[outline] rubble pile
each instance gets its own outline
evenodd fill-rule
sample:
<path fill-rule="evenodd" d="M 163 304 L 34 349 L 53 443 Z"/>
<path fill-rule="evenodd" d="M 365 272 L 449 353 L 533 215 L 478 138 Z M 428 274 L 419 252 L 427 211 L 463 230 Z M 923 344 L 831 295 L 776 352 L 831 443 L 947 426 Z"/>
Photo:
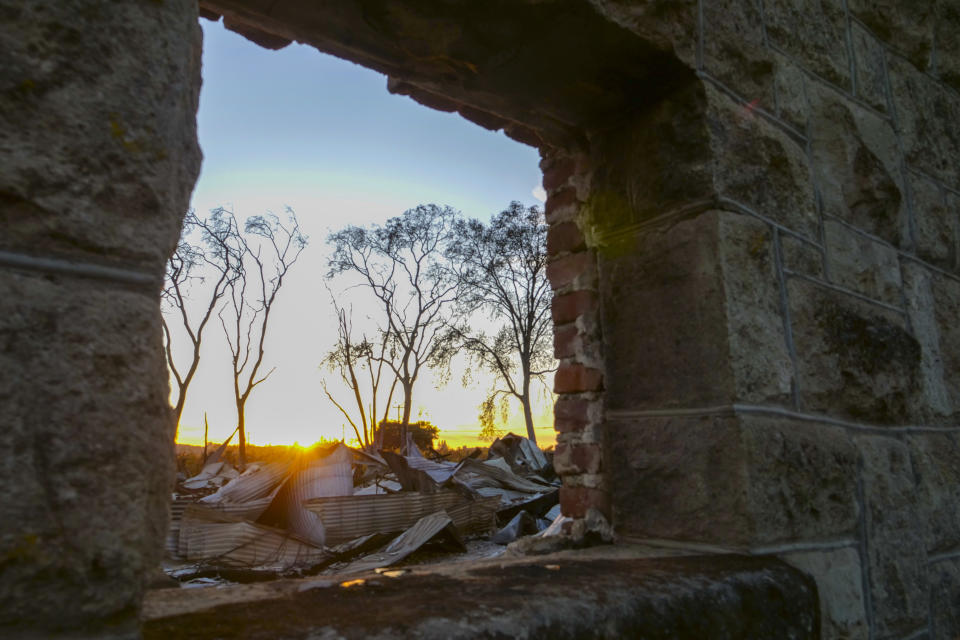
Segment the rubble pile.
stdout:
<path fill-rule="evenodd" d="M 492 444 L 486 460 L 479 460 L 479 451 L 459 462 L 425 458 L 409 437 L 401 453 L 350 448 L 341 443 L 296 454 L 284 462 L 250 464 L 242 474 L 221 459 L 222 449 L 214 455 L 199 474 L 177 484 L 167 545 L 169 574 L 181 580 L 246 572 L 247 577 L 290 574 L 350 573 L 389 568 L 406 561 L 417 552 L 465 552 L 471 540 L 505 545 L 520 537 L 559 528 L 559 484 L 547 456 L 530 440 L 510 433 Z"/>

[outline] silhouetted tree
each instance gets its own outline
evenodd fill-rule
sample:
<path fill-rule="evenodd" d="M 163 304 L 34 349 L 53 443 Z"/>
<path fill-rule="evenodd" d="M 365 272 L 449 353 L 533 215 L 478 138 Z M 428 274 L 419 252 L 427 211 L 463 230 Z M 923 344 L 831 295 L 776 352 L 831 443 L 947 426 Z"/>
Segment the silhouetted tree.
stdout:
<path fill-rule="evenodd" d="M 193 210 L 186 215 L 180 241 L 167 263 L 165 283 L 161 295 L 165 313 L 161 315 L 166 359 L 177 388 L 174 410 L 176 436 L 190 385 L 198 369 L 204 331 L 218 303 L 225 294 L 232 278 L 236 277 L 235 262 L 237 257 L 230 250 L 230 246 L 225 237 L 214 230 L 208 220 L 198 218 Z M 191 345 L 191 360 L 184 366 L 178 366 L 174 354 L 174 346 L 168 321 L 168 313 L 178 318 Z M 189 309 L 195 301 L 199 312 L 192 314 Z"/>
<path fill-rule="evenodd" d="M 329 236 L 328 243 L 335 249 L 329 261 L 330 277 L 347 272 L 357 274 L 363 286 L 367 287 L 378 302 L 383 314 L 380 328 L 387 339 L 387 350 L 381 359 L 395 374 L 403 391 L 404 403 L 402 425 L 409 425 L 414 386 L 424 366 L 437 366 L 450 357 L 449 338 L 444 329 L 447 322 L 445 315 L 454 299 L 456 284 L 444 262 L 444 253 L 458 213 L 454 209 L 432 205 L 421 205 L 387 221 L 383 226 L 373 225 L 370 229 L 351 225 Z"/>
<path fill-rule="evenodd" d="M 480 419 L 486 436 L 497 434 L 494 424 L 498 406 L 506 414 L 504 399 L 513 396 L 522 404 L 528 439 L 536 442 L 531 407 L 531 382 L 536 379 L 544 383 L 545 376 L 556 369 L 552 351 L 551 289 L 546 277 L 546 226 L 542 210 L 535 206 L 526 209 L 520 202 L 512 202 L 509 207 L 493 217 L 488 225 L 476 220 L 458 221 L 447 251 L 448 262 L 458 282 L 458 305 L 463 316 L 484 312 L 501 326 L 492 335 L 473 329 L 465 323 L 453 326 L 451 332 L 482 367 L 494 375 L 494 385 L 481 407 Z"/>
<path fill-rule="evenodd" d="M 350 423 L 361 446 L 368 446 L 374 442 L 380 390 L 389 382 L 389 390 L 383 409 L 382 422 L 386 419 L 398 379 L 386 363 L 389 359 L 389 334 L 381 331 L 377 341 L 371 341 L 364 333 L 356 342 L 353 337 L 352 308 L 349 313 L 337 304 L 335 297 L 331 293 L 332 303 L 338 314 L 338 339 L 334 348 L 325 356 L 323 363 L 330 371 L 338 373 L 343 383 L 351 390 L 356 407 L 356 418 L 331 394 L 325 379 L 322 383 L 325 394 Z"/>
<path fill-rule="evenodd" d="M 379 427 L 382 431 L 383 437 L 382 448 L 387 449 L 397 449 L 402 446 L 404 429 L 405 427 L 412 437 L 414 442 L 421 450 L 433 449 L 433 442 L 439 434 L 439 428 L 426 421 L 419 421 L 405 425 L 401 422 L 391 421 L 381 421 Z"/>
<path fill-rule="evenodd" d="M 236 219 L 232 212 L 219 208 L 210 216 L 214 233 L 222 233 L 229 238 L 230 251 L 241 258 L 234 263 L 236 275 L 228 281 L 226 302 L 219 311 L 219 318 L 231 352 L 233 384 L 237 417 L 239 466 L 245 468 L 246 459 L 245 405 L 252 391 L 272 374 L 275 368 L 260 376 L 265 351 L 264 347 L 271 313 L 287 272 L 295 263 L 306 246 L 308 238 L 302 234 L 294 212 L 288 208 L 286 223 L 273 214 L 251 217 L 246 220 L 243 233 L 239 233 Z"/>

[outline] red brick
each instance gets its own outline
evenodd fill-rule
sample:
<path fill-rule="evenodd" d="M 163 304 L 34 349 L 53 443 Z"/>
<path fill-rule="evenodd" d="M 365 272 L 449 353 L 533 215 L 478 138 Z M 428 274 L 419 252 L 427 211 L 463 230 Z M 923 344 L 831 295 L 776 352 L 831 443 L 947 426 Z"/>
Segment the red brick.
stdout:
<path fill-rule="evenodd" d="M 554 468 L 558 475 L 596 474 L 602 470 L 602 451 L 599 445 L 595 444 L 573 443 L 559 443 L 556 448 L 554 456 Z"/>
<path fill-rule="evenodd" d="M 597 509 L 609 519 L 611 514 L 609 493 L 598 489 L 583 487 L 561 487 L 559 495 L 562 513 L 573 518 L 584 518 L 589 507 Z"/>
<path fill-rule="evenodd" d="M 561 327 L 554 330 L 554 357 L 558 359 L 574 356 L 579 342 L 579 333 L 577 327 L 572 325 Z"/>
<path fill-rule="evenodd" d="M 602 389 L 603 373 L 599 370 L 576 363 L 561 363 L 555 374 L 554 383 L 554 392 L 559 393 L 573 393 L 587 391 L 598 391 Z"/>
<path fill-rule="evenodd" d="M 565 158 L 557 160 L 553 163 L 544 171 L 543 182 L 543 187 L 548 194 L 562 185 L 567 182 L 574 173 L 576 166 L 576 162 L 571 158 Z"/>
<path fill-rule="evenodd" d="M 576 204 L 579 202 L 576 191 L 573 187 L 569 187 L 548 196 L 545 205 L 545 218 L 548 223 L 553 223 L 558 210 L 569 205 Z"/>
<path fill-rule="evenodd" d="M 554 297 L 552 301 L 552 316 L 555 326 L 573 322 L 582 315 L 595 311 L 598 303 L 594 292 L 587 290 L 580 290 Z"/>
<path fill-rule="evenodd" d="M 579 276 L 593 269 L 595 257 L 592 252 L 585 251 L 567 255 L 548 263 L 546 269 L 546 275 L 554 290 L 559 289 L 572 283 Z"/>
<path fill-rule="evenodd" d="M 585 240 L 578 225 L 575 222 L 569 221 L 549 226 L 547 237 L 547 254 L 551 256 L 566 252 L 572 252 L 577 251 L 585 247 Z"/>

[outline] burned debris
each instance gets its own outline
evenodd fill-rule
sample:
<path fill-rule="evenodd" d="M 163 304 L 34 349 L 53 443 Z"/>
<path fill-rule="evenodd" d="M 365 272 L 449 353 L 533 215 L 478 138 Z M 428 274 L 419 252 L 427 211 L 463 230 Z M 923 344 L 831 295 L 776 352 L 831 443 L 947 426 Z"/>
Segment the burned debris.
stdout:
<path fill-rule="evenodd" d="M 547 456 L 528 439 L 510 433 L 492 444 L 485 460 L 469 456 L 458 462 L 425 458 L 410 437 L 400 451 L 350 448 L 341 443 L 302 451 L 281 462 L 250 464 L 242 474 L 215 455 L 196 476 L 179 482 L 174 497 L 167 546 L 167 573 L 180 581 L 211 585 L 216 577 L 232 581 L 253 581 L 281 575 L 313 575 L 327 572 L 350 573 L 384 569 L 439 554 L 446 556 L 482 548 L 485 555 L 499 555 L 496 545 L 505 545 L 520 537 L 544 531 L 562 519 L 558 505 L 559 485 Z"/>

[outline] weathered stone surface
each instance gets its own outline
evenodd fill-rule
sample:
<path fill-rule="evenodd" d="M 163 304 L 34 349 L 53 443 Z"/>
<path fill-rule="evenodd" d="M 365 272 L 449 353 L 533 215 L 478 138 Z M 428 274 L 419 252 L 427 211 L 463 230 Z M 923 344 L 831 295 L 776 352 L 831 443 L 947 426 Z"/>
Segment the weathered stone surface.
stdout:
<path fill-rule="evenodd" d="M 896 136 L 889 122 L 853 104 L 844 102 L 833 93 L 825 89 L 820 89 L 812 94 L 811 150 L 817 184 L 822 195 L 824 213 L 835 216 L 858 228 L 880 237 L 897 246 L 902 246 L 904 239 L 908 238 L 906 205 L 900 175 L 900 157 Z"/>
<path fill-rule="evenodd" d="M 960 188 L 960 165 L 955 161 L 960 155 L 960 129 L 953 124 L 960 120 L 960 102 L 954 92 L 927 75 L 920 73 L 908 63 L 897 56 L 891 55 L 888 60 L 892 94 L 897 116 L 897 125 L 900 132 L 907 160 L 914 166 L 939 179 L 953 188 Z"/>
<path fill-rule="evenodd" d="M 618 373 L 606 379 L 606 400 L 608 407 L 622 409 L 705 406 L 730 402 L 734 396 L 733 376 L 729 364 L 729 351 L 726 327 L 725 296 L 717 251 L 717 212 L 709 212 L 678 223 L 667 229 L 650 231 L 617 252 L 600 253 L 600 275 L 604 350 L 607 371 Z M 649 366 L 634 365 L 649 362 Z"/>
<path fill-rule="evenodd" d="M 747 495 L 748 509 L 753 525 L 753 544 L 849 536 L 854 531 L 858 510 L 856 502 L 856 451 L 848 435 L 842 430 L 835 427 L 759 415 L 745 414 L 740 416 L 741 439 L 744 449 L 744 462 L 750 482 Z"/>
<path fill-rule="evenodd" d="M 953 551 L 960 547 L 960 513 L 955 506 L 960 502 L 960 444 L 957 434 L 943 433 L 924 433 L 910 436 L 906 440 L 911 456 L 911 464 L 917 485 L 916 506 L 925 535 L 925 549 L 931 554 Z"/>
<path fill-rule="evenodd" d="M 591 165 L 595 167 L 589 199 L 581 208 L 581 226 L 588 238 L 588 245 L 604 244 L 608 237 L 625 228 L 714 196 L 709 129 L 705 115 L 706 105 L 702 81 L 688 71 L 680 74 L 684 86 L 655 107 L 631 116 L 615 128 L 598 132 L 592 148 Z M 619 158 L 617 162 L 608 162 L 611 157 Z"/>
<path fill-rule="evenodd" d="M 784 561 L 810 574 L 816 580 L 819 598 L 821 615 L 821 634 L 824 639 L 841 638 L 852 640 L 864 640 L 870 636 L 866 614 L 861 563 L 857 550 L 852 548 L 844 548 L 835 550 L 787 553 L 781 556 Z"/>
<path fill-rule="evenodd" d="M 926 560 L 923 514 L 917 509 L 915 477 L 908 446 L 897 439 L 880 436 L 863 436 L 856 439 L 863 461 L 863 478 L 871 596 L 874 606 L 877 636 L 885 637 L 902 635 L 923 625 L 928 615 Z"/>
<path fill-rule="evenodd" d="M 960 281 L 938 274 L 932 274 L 931 286 L 933 295 L 934 314 L 939 332 L 940 355 L 942 356 L 944 380 L 951 406 L 955 415 L 960 409 L 960 324 L 957 320 L 960 316 Z"/>
<path fill-rule="evenodd" d="M 960 6 L 950 0 L 938 0 L 934 29 L 935 51 L 938 76 L 956 90 L 960 91 Z"/>
<path fill-rule="evenodd" d="M 780 239 L 783 265 L 784 269 L 797 273 L 822 279 L 824 278 L 824 255 L 822 250 L 817 246 L 787 234 L 780 234 Z"/>
<path fill-rule="evenodd" d="M 926 261 L 939 267 L 956 271 L 960 253 L 960 218 L 957 211 L 948 209 L 946 193 L 935 183 L 913 173 L 910 178 L 914 213 L 914 225 L 915 253 Z"/>
<path fill-rule="evenodd" d="M 835 220 L 827 219 L 824 223 L 824 231 L 827 263 L 830 280 L 839 285 L 862 294 L 870 298 L 894 305 L 900 305 L 903 297 L 899 258 L 896 249 L 857 232 Z"/>
<path fill-rule="evenodd" d="M 853 534 L 856 523 L 856 451 L 841 429 L 756 415 L 657 418 L 617 416 L 608 421 L 611 456 L 611 480 L 615 526 L 626 535 L 686 540 L 725 545 L 751 545 Z"/>
<path fill-rule="evenodd" d="M 724 286 L 730 362 L 737 402 L 788 404 L 792 403 L 793 367 L 787 347 L 771 231 L 769 226 L 758 220 L 742 215 L 724 213 L 719 215 L 717 241 Z"/>
<path fill-rule="evenodd" d="M 876 34 L 882 41 L 904 53 L 916 67 L 923 70 L 929 66 L 932 47 L 932 25 L 934 18 L 934 8 L 938 0 L 918 0 L 906 3 L 895 0 L 847 0 L 850 12 Z"/>
<path fill-rule="evenodd" d="M 694 0 L 647 0 L 640 2 L 617 0 L 594 0 L 591 4 L 608 19 L 623 26 L 644 39 L 671 50 L 682 60 L 692 68 L 695 64 L 696 49 L 698 32 L 698 9 L 699 3 Z"/>
<path fill-rule="evenodd" d="M 898 313 L 806 281 L 792 279 L 788 284 L 792 327 L 798 363 L 797 374 L 801 403 L 807 410 L 879 424 L 902 424 L 911 422 L 922 386 L 920 345 L 906 328 L 906 319 Z"/>
<path fill-rule="evenodd" d="M 135 623 L 141 592 L 141 576 L 160 559 L 173 471 L 172 434 L 156 291 L 138 292 L 103 286 L 100 282 L 53 278 L 5 271 L 0 272 L 0 404 L 4 409 L 4 428 L 0 430 L 0 479 L 5 495 L 0 511 L 0 636 L 19 631 L 88 628 Z"/>
<path fill-rule="evenodd" d="M 734 102 L 725 95 L 711 88 L 707 92 L 710 104 L 711 149 L 713 153 L 715 182 L 718 194 L 735 200 L 801 234 L 813 238 L 817 236 L 817 218 L 814 203 L 814 193 L 805 149 L 787 134 L 764 118 Z"/>
<path fill-rule="evenodd" d="M 703 3 L 703 65 L 706 71 L 736 92 L 752 105 L 774 113 L 776 105 L 773 86 L 774 54 L 764 43 L 762 18 L 759 5 L 749 0 L 716 0 Z"/>
<path fill-rule="evenodd" d="M 608 547 L 600 551 L 565 552 L 462 565 L 426 567 L 392 579 L 373 574 L 358 576 L 366 582 L 345 589 L 337 580 L 290 580 L 268 585 L 237 585 L 232 588 L 156 593 L 151 604 L 151 618 L 143 628 L 146 640 L 158 639 L 243 637 L 298 638 L 391 638 L 454 639 L 504 637 L 537 639 L 560 638 L 694 638 L 778 640 L 785 638 L 813 640 L 819 632 L 816 587 L 809 577 L 779 560 L 730 555 L 646 558 Z"/>
<path fill-rule="evenodd" d="M 806 67 L 831 82 L 846 89 L 850 88 L 849 61 L 845 33 L 845 18 L 842 6 L 838 3 L 827 0 L 763 0 L 763 9 L 769 37 L 772 43 L 780 47 Z"/>
<path fill-rule="evenodd" d="M 855 62 L 856 82 L 856 95 L 872 107 L 884 112 L 888 112 L 889 104 L 887 90 L 888 83 L 886 73 L 886 53 L 882 44 L 868 31 L 858 24 L 853 24 L 851 29 L 852 47 Z"/>
<path fill-rule="evenodd" d="M 960 637 L 960 559 L 955 558 L 931 564 L 928 570 L 930 584 L 929 588 L 931 619 L 930 637 L 936 640 Z"/>
<path fill-rule="evenodd" d="M 932 286 L 933 274 L 927 269 L 913 261 L 904 261 L 903 266 L 905 298 L 911 326 L 921 348 L 921 359 L 920 363 L 923 393 L 917 400 L 918 404 L 916 413 L 927 424 L 950 424 L 950 418 L 954 411 L 945 381 L 943 355 L 941 348 L 940 328 L 938 327 Z"/>
<path fill-rule="evenodd" d="M 806 133 L 808 117 L 808 108 L 806 88 L 807 79 L 800 68 L 784 55 L 777 55 L 776 60 L 775 82 L 774 83 L 777 107 L 777 115 L 786 122 L 802 133 Z"/>
<path fill-rule="evenodd" d="M 161 3 L 136 2 L 109 7 L 79 0 L 56 2 L 3 2 L 0 39 L 5 58 L 0 75 L 0 212 L 0 249 L 65 257 L 138 269 L 159 277 L 178 236 L 182 217 L 199 170 L 200 154 L 196 139 L 195 114 L 198 100 L 201 35 L 195 1 L 179 0 Z"/>

